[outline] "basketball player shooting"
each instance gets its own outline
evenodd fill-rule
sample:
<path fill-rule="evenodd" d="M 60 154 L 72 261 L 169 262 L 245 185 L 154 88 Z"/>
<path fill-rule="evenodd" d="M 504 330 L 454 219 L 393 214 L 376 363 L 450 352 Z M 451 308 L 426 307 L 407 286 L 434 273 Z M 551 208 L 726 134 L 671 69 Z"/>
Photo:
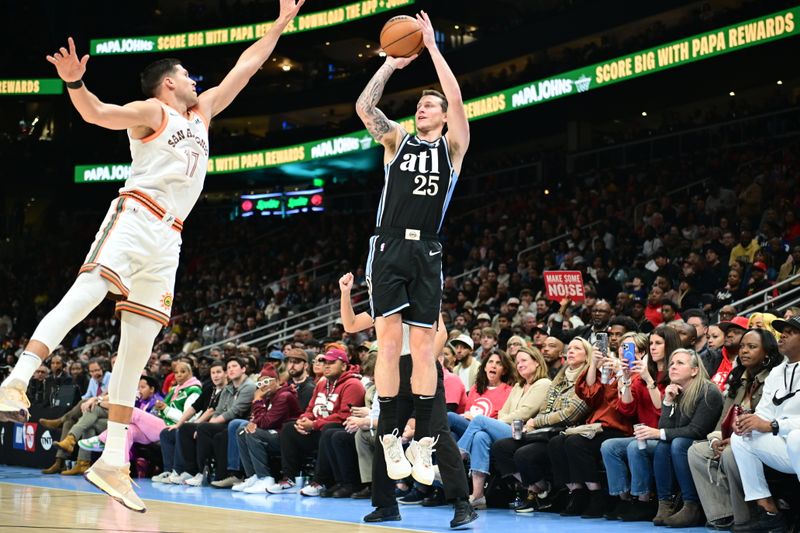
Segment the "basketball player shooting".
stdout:
<path fill-rule="evenodd" d="M 384 186 L 378 209 L 375 233 L 371 238 L 366 273 L 371 305 L 380 349 L 375 371 L 375 381 L 381 409 L 378 431 L 383 448 L 389 477 L 396 480 L 412 475 L 421 483 L 430 485 L 434 478 L 431 456 L 435 442 L 431 435 L 431 417 L 436 389 L 437 376 L 433 346 L 442 297 L 442 246 L 438 239 L 447 207 L 451 199 L 469 142 L 469 125 L 457 80 L 436 45 L 433 27 L 427 14 L 423 10 L 415 17 L 422 33 L 423 44 L 430 54 L 443 92 L 425 90 L 418 102 L 415 117 L 417 135 L 412 135 L 396 122 L 389 120 L 377 106 L 389 78 L 395 71 L 407 67 L 417 56 L 402 58 L 389 56 L 357 99 L 356 110 L 372 137 L 384 146 Z M 410 347 L 413 364 L 411 386 L 416 422 L 415 436 L 406 454 L 403 453 L 398 424 L 399 361 L 402 343 L 402 322 L 410 326 Z"/>
<path fill-rule="evenodd" d="M 121 333 L 118 357 L 109 386 L 109 420 L 106 446 L 100 459 L 84 475 L 88 481 L 133 511 L 144 512 L 146 507 L 133 490 L 125 457 L 127 430 L 139 380 L 159 331 L 169 322 L 183 223 L 202 191 L 208 160 L 208 121 L 226 109 L 271 54 L 283 30 L 296 15 L 305 0 L 280 0 L 280 15 L 266 34 L 243 52 L 235 65 L 218 86 L 197 95 L 193 79 L 177 59 L 161 59 L 148 66 L 141 75 L 142 90 L 149 99 L 120 106 L 102 102 L 82 82 L 89 56 L 79 57 L 73 40 L 47 59 L 66 83 L 71 101 L 85 121 L 112 130 L 127 130 L 132 157 L 132 173 L 110 208 L 75 282 L 55 308 L 42 319 L 10 375 L 0 386 L 0 420 L 27 421 L 30 404 L 24 392 L 34 371 L 75 325 L 84 319 L 108 294 L 118 301 L 115 308 L 121 317 Z"/>

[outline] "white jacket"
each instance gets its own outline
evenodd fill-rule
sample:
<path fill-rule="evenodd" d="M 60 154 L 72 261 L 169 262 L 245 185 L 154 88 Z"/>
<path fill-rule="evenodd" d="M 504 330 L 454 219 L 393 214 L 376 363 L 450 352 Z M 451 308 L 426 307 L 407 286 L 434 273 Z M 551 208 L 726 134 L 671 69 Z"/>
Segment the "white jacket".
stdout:
<path fill-rule="evenodd" d="M 800 363 L 790 363 L 785 361 L 771 371 L 765 382 L 761 399 L 756 408 L 755 414 L 767 421 L 777 420 L 779 425 L 779 435 L 785 438 L 791 430 L 800 429 Z M 774 398 L 781 399 L 793 393 L 797 394 L 787 398 L 779 405 L 775 405 Z"/>

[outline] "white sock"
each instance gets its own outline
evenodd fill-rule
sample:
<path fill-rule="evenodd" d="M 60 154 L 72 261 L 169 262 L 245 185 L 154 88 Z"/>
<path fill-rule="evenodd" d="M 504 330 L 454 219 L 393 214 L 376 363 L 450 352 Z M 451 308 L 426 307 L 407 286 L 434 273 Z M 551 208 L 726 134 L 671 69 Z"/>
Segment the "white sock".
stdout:
<path fill-rule="evenodd" d="M 106 443 L 101 458 L 110 465 L 114 466 L 121 467 L 127 464 L 127 436 L 128 426 L 125 424 L 109 421 L 107 430 Z"/>
<path fill-rule="evenodd" d="M 20 356 L 18 361 L 7 378 L 3 381 L 2 386 L 15 386 L 16 388 L 27 389 L 28 384 L 33 374 L 43 362 L 34 352 L 24 351 Z"/>

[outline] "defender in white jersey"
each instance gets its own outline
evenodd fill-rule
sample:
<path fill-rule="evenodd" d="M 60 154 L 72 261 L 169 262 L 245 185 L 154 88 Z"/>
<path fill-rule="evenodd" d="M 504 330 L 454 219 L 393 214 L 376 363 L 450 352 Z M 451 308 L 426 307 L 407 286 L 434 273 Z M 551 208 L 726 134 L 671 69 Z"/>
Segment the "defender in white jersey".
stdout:
<path fill-rule="evenodd" d="M 305 0 L 280 0 L 280 15 L 264 36 L 244 51 L 233 68 L 218 86 L 198 95 L 187 70 L 175 59 L 161 59 L 148 66 L 141 75 L 142 90 L 149 99 L 120 106 L 104 103 L 87 89 L 82 80 L 89 56 L 78 57 L 72 37 L 65 46 L 48 58 L 66 84 L 70 99 L 84 121 L 113 130 L 127 130 L 132 154 L 132 174 L 111 205 L 73 286 L 55 308 L 40 322 L 14 369 L 0 387 L 0 420 L 27 421 L 30 404 L 24 392 L 34 371 L 75 325 L 85 318 L 107 295 L 119 301 L 116 308 L 122 322 L 118 357 L 109 386 L 109 419 L 106 446 L 100 459 L 83 474 L 87 480 L 130 509 L 144 513 L 145 506 L 132 489 L 126 457 L 126 436 L 140 375 L 148 359 L 157 333 L 169 322 L 183 223 L 202 191 L 209 156 L 208 135 L 209 120 L 227 108 L 271 54 L 281 34 L 297 14 Z"/>

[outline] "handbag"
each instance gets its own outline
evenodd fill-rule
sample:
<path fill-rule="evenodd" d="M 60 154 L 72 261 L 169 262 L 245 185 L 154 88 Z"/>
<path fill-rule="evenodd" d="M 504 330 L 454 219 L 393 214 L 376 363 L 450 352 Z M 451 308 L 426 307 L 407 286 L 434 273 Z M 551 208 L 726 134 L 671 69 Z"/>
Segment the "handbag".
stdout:
<path fill-rule="evenodd" d="M 726 414 L 721 423 L 721 431 L 723 440 L 730 439 L 733 433 L 733 427 L 736 417 L 737 405 L 732 405 Z"/>
<path fill-rule="evenodd" d="M 547 442 L 552 438 L 559 434 L 562 428 L 546 427 L 523 433 L 521 441 L 526 444 L 540 442 Z"/>

